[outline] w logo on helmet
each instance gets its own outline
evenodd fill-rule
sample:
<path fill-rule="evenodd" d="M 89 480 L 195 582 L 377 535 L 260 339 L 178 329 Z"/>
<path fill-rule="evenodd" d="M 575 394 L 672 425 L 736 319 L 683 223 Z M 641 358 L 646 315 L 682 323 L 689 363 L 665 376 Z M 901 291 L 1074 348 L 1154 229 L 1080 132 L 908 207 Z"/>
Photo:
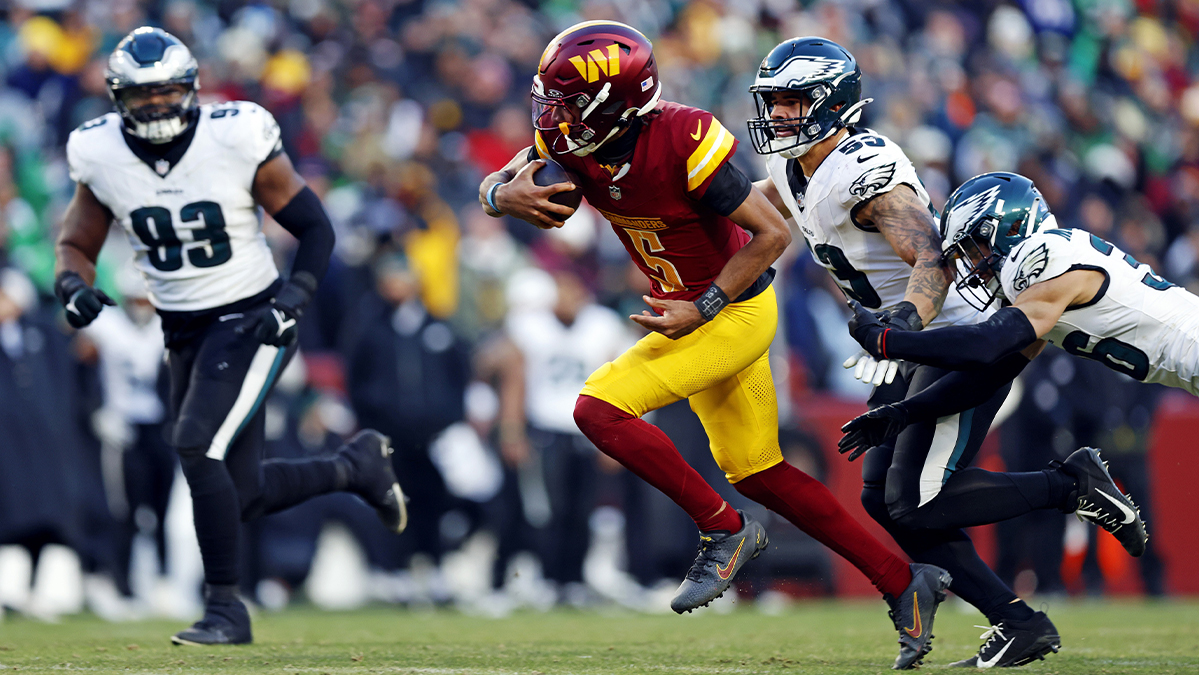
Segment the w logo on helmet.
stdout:
<path fill-rule="evenodd" d="M 619 55 L 621 50 L 618 44 L 610 44 L 607 48 L 607 56 L 599 49 L 594 49 L 589 52 L 586 60 L 580 56 L 572 56 L 569 61 L 590 84 L 599 79 L 601 71 L 606 76 L 614 76 L 620 73 Z"/>

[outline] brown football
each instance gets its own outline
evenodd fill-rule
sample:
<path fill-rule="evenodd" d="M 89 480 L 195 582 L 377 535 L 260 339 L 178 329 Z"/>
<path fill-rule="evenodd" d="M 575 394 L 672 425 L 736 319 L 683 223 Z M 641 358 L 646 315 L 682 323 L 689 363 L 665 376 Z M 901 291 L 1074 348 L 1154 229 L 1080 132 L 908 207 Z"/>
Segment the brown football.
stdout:
<path fill-rule="evenodd" d="M 533 182 L 539 186 L 546 186 L 568 182 L 572 183 L 576 186 L 574 190 L 556 193 L 548 199 L 552 202 L 569 207 L 576 210 L 581 202 L 583 195 L 578 176 L 553 160 L 547 158 L 545 165 L 536 170 L 533 175 Z"/>

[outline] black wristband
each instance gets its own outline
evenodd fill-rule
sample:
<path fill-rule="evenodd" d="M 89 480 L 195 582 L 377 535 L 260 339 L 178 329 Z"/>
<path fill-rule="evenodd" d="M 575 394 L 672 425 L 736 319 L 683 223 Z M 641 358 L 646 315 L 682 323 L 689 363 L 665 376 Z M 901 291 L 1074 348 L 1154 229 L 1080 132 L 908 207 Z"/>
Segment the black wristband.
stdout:
<path fill-rule="evenodd" d="M 889 318 L 887 322 L 889 327 L 909 330 L 912 331 L 920 331 L 924 326 L 923 322 L 915 305 L 909 301 L 902 301 L 887 312 Z"/>
<path fill-rule="evenodd" d="M 730 303 L 729 298 L 721 288 L 712 283 L 706 290 L 694 303 L 705 321 L 710 321 L 725 307 Z"/>

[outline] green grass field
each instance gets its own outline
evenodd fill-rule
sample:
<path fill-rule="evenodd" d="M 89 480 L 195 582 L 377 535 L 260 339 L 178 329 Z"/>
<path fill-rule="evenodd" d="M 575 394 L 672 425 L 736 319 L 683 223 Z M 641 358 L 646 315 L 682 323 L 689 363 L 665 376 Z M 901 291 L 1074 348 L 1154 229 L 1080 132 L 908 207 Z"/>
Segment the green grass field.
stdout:
<path fill-rule="evenodd" d="M 711 612 L 688 617 L 566 612 L 518 614 L 502 621 L 471 617 L 452 612 L 412 612 L 383 608 L 347 613 L 323 613 L 303 608 L 256 618 L 256 645 L 214 649 L 171 647 L 167 638 L 180 624 L 163 622 L 106 624 L 92 617 L 76 617 L 53 626 L 11 617 L 0 625 L 0 669 L 33 672 L 83 671 L 93 673 L 257 673 L 292 674 L 407 673 L 420 674 L 715 673 L 886 673 L 895 653 L 895 637 L 879 604 L 816 602 L 799 605 L 778 616 L 766 616 L 746 608 L 723 616 Z M 1197 673 L 1198 604 L 1194 601 L 1056 603 L 1050 613 L 1063 635 L 1063 652 L 1026 668 L 1029 672 L 1095 675 L 1125 673 Z M 976 615 L 958 613 L 949 604 L 938 617 L 936 647 L 923 670 L 942 669 L 949 661 L 969 656 L 979 645 Z"/>

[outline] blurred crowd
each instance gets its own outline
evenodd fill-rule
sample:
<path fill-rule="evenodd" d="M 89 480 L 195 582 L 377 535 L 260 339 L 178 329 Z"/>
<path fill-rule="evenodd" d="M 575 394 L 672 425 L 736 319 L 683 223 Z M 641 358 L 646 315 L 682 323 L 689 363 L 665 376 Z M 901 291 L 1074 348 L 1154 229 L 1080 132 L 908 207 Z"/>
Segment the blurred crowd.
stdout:
<path fill-rule="evenodd" d="M 269 405 L 268 433 L 274 457 L 328 452 L 357 427 L 374 427 L 392 437 L 399 476 L 412 497 L 410 532 L 389 539 L 366 508 L 348 496 L 329 496 L 261 522 L 249 531 L 247 593 L 280 605 L 309 577 L 330 522 L 356 546 L 367 600 L 443 603 L 471 595 L 487 611 L 502 612 L 514 603 L 586 605 L 609 600 L 645 607 L 657 581 L 685 570 L 695 542 L 686 518 L 660 496 L 605 462 L 574 427 L 570 407 L 587 374 L 640 337 L 625 315 L 639 310 L 648 285 L 599 214 L 585 206 L 559 230 L 543 232 L 516 220 L 488 218 L 477 205 L 478 181 L 531 143 L 529 84 L 544 46 L 555 33 L 578 20 L 605 18 L 630 22 L 654 42 L 666 98 L 711 110 L 741 140 L 754 107 L 747 91 L 761 57 L 783 38 L 821 34 L 855 53 L 864 73 L 864 123 L 901 144 L 938 207 L 961 181 L 987 170 L 1017 171 L 1032 178 L 1063 225 L 1091 230 L 1195 293 L 1197 288 L 1198 157 L 1197 4 L 1159 0 L 1028 0 L 979 2 L 728 0 L 462 0 L 13 0 L 0 9 L 0 464 L 0 544 L 19 544 L 36 559 L 47 547 L 66 546 L 112 601 L 153 594 L 131 569 L 149 569 L 187 590 L 198 570 L 172 451 L 162 443 L 161 338 L 118 227 L 100 258 L 99 285 L 122 303 L 83 333 L 69 334 L 51 295 L 57 222 L 72 191 L 62 148 L 71 129 L 112 109 L 102 76 L 108 54 L 122 36 L 142 24 L 159 25 L 187 43 L 200 62 L 201 101 L 254 100 L 278 118 L 286 152 L 325 203 L 339 236 L 334 261 L 301 328 L 301 354 Z M 1087 442 L 1123 458 L 1122 481 L 1146 491 L 1145 450 L 1158 392 L 1059 353 L 1041 358 L 1023 378 L 1023 395 L 1002 431 L 1001 455 L 1011 470 L 1033 470 Z M 854 350 L 836 288 L 798 242 L 777 265 L 783 319 L 773 353 L 788 459 L 817 477 L 833 455 L 804 427 L 805 402 L 831 396 L 865 401 L 868 389 L 839 367 Z M 1102 588 L 1093 542 L 1055 515 L 1001 527 L 1003 576 L 1034 572 L 1040 593 Z M 788 527 L 777 527 L 782 550 L 751 584 L 753 592 L 830 592 L 830 561 L 815 543 Z M 656 421 L 714 484 L 726 487 L 697 421 L 684 403 L 659 412 Z M 295 242 L 267 217 L 264 228 L 284 270 Z M 744 144 L 733 159 L 750 177 L 764 177 L 763 161 Z M 33 607 L 28 590 L 0 582 L 0 605 Z M 1162 592 L 1154 554 L 1141 565 L 1145 590 Z M 1060 578 L 1082 542 L 1081 581 Z"/>

